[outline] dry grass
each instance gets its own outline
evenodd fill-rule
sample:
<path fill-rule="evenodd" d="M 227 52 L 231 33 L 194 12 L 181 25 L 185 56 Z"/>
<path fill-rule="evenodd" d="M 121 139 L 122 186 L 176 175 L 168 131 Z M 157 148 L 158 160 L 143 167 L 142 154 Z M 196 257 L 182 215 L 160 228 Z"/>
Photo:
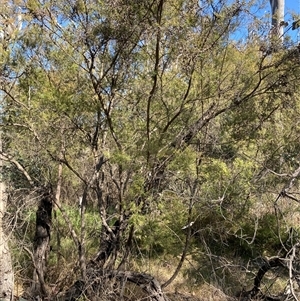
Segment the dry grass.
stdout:
<path fill-rule="evenodd" d="M 167 294 L 170 300 L 173 301 L 225 301 L 232 300 L 234 299 L 230 297 L 223 292 L 219 289 L 211 285 L 207 284 L 203 284 L 196 288 L 190 293 L 184 293 L 180 292 L 170 293 Z"/>
<path fill-rule="evenodd" d="M 191 258 L 189 258 L 185 263 L 178 275 L 171 284 L 164 289 L 165 293 L 171 301 L 226 301 L 234 299 L 227 295 L 221 289 L 214 286 L 214 285 L 203 282 L 202 284 L 197 284 L 191 279 L 184 275 L 184 271 L 189 268 L 193 265 Z M 152 275 L 162 284 L 166 282 L 173 274 L 176 268 L 179 258 L 174 258 L 170 260 L 158 260 L 160 259 L 152 260 L 148 260 L 146 265 L 142 265 L 143 269 L 141 269 L 141 265 L 137 265 L 135 268 Z"/>
<path fill-rule="evenodd" d="M 278 213 L 280 213 L 280 217 L 284 217 L 283 219 L 286 223 L 286 227 L 291 227 L 298 228 L 300 220 L 300 212 L 299 203 L 293 200 L 286 198 L 281 197 L 276 202 Z M 275 214 L 274 200 L 275 201 L 279 195 L 274 193 L 264 197 L 260 202 L 256 202 L 253 206 L 250 212 L 253 216 L 261 217 L 267 213 L 271 213 Z M 300 199 L 299 193 L 292 193 L 293 196 Z"/>

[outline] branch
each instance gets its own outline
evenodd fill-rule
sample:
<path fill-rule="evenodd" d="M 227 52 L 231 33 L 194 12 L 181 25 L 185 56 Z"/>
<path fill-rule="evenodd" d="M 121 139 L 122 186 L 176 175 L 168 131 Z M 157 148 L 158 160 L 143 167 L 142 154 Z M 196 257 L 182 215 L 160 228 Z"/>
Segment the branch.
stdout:
<path fill-rule="evenodd" d="M 189 246 L 190 246 L 190 241 L 192 234 L 192 229 L 191 225 L 193 225 L 192 218 L 192 214 L 194 202 L 193 200 L 195 196 L 198 182 L 196 180 L 192 188 L 192 194 L 189 201 L 188 218 L 187 225 L 190 225 L 186 228 L 187 230 L 186 236 L 185 238 L 185 242 L 181 256 L 180 260 L 172 276 L 164 283 L 163 283 L 161 287 L 164 288 L 171 284 L 173 280 L 177 277 L 178 274 L 181 269 L 187 255 Z"/>
<path fill-rule="evenodd" d="M 293 262 L 295 258 L 296 254 L 296 248 L 299 247 L 299 242 L 292 247 L 291 252 L 292 252 L 290 257 L 288 261 L 289 277 L 289 284 L 290 292 L 292 295 L 295 301 L 299 301 L 299 300 L 295 294 L 293 286 L 293 280 L 292 282 L 293 276 Z"/>
<path fill-rule="evenodd" d="M 42 292 L 44 296 L 47 296 L 48 294 L 45 282 L 40 272 L 35 263 L 34 255 L 33 254 L 27 247 L 23 246 L 23 249 L 28 253 L 31 258 L 33 265 L 38 277 L 41 287 Z"/>
<path fill-rule="evenodd" d="M 57 201 L 58 200 L 54 200 L 54 202 L 57 207 L 61 213 L 69 228 L 69 230 L 71 234 L 73 240 L 76 246 L 79 248 L 80 244 L 80 241 L 75 231 L 72 226 L 72 224 L 68 217 L 68 216 L 65 211 L 60 205 Z"/>
<path fill-rule="evenodd" d="M 286 192 L 291 189 L 294 183 L 294 182 L 299 175 L 300 173 L 300 164 L 299 166 L 294 172 L 291 177 L 290 182 L 289 180 L 288 186 L 287 184 L 284 188 L 284 192 Z"/>
<path fill-rule="evenodd" d="M 268 260 L 266 260 L 264 264 L 260 267 L 254 280 L 254 286 L 251 290 L 244 293 L 243 294 L 244 297 L 249 298 L 252 300 L 252 298 L 254 299 L 260 292 L 260 288 L 262 280 L 265 274 L 272 268 L 283 266 L 283 262 L 281 258 L 277 257 L 273 257 Z M 260 299 L 259 297 L 259 300 L 282 300 L 279 298 L 277 298 L 266 296 L 263 293 Z"/>
<path fill-rule="evenodd" d="M 295 181 L 298 177 L 300 173 L 300 164 L 299 167 L 295 170 L 291 176 L 290 180 L 284 186 L 278 195 L 274 203 L 274 205 L 276 205 L 278 200 L 281 198 L 279 197 L 287 197 L 299 203 L 300 201 L 294 197 L 289 194 L 288 195 L 288 191 L 293 187 Z"/>
<path fill-rule="evenodd" d="M 147 161 L 149 161 L 150 157 L 149 145 L 150 143 L 150 126 L 151 104 L 157 87 L 160 56 L 160 48 L 161 34 L 161 30 L 160 28 L 162 15 L 164 0 L 160 0 L 158 4 L 157 11 L 156 22 L 157 20 L 157 33 L 156 37 L 155 54 L 155 60 L 152 78 L 153 82 L 151 90 L 147 101 L 146 120 L 146 124 L 147 140 L 148 144 L 147 157 Z"/>
<path fill-rule="evenodd" d="M 5 160 L 3 161 L 9 162 L 15 165 L 19 171 L 23 173 L 23 174 L 26 178 L 31 186 L 34 187 L 35 187 L 35 183 L 34 182 L 27 171 L 26 170 L 24 166 L 19 162 L 11 156 L 3 152 L 1 153 L 0 154 L 0 160 Z"/>

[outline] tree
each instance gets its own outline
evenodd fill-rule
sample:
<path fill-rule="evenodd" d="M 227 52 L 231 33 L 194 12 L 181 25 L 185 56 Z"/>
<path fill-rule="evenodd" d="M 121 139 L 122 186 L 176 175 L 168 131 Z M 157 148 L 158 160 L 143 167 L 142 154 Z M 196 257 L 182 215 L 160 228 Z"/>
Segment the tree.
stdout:
<path fill-rule="evenodd" d="M 8 236 L 5 229 L 3 221 L 5 220 L 6 205 L 7 201 L 6 189 L 5 184 L 1 176 L 0 189 L 0 248 L 0 255 L 1 253 L 0 262 L 0 276 L 1 280 L 0 285 L 0 296 L 1 300 L 9 300 L 7 301 L 13 300 L 14 284 L 14 274 L 9 246 L 8 245 Z M 2 136 L 0 136 L 0 149 L 2 149 Z M 3 162 L 1 159 L 0 163 L 1 173 L 3 166 Z"/>
<path fill-rule="evenodd" d="M 285 1 L 283 0 L 270 0 L 272 15 L 272 25 L 273 27 L 278 29 L 278 35 L 281 39 L 282 38 L 284 25 L 282 22 L 284 22 L 284 11 Z"/>
<path fill-rule="evenodd" d="M 9 236 L 10 236 L 7 232 L 8 230 L 5 226 L 5 216 L 7 204 L 7 193 L 6 188 L 5 181 L 2 175 L 3 173 L 4 165 L 2 156 L 0 156 L 0 167 L 1 171 L 0 188 L 0 280 L 0 296 L 1 300 L 13 300 L 14 288 L 14 273 L 12 263 L 11 255 L 9 245 Z M 1 81 L 4 69 L 5 63 L 7 59 L 7 48 L 14 39 L 16 34 L 18 33 L 18 29 L 21 21 L 19 17 L 16 22 L 8 17 L 13 11 L 8 2 L 4 1 L 0 21 L 1 26 L 0 37 L 1 44 L 0 51 L 0 59 Z M 3 138 L 2 131 L 0 131 L 0 151 L 2 154 L 3 148 L 2 140 Z"/>
<path fill-rule="evenodd" d="M 247 226 L 247 217 L 265 192 L 263 184 L 270 179 L 259 175 L 268 168 L 275 172 L 279 161 L 284 169 L 291 163 L 278 153 L 272 153 L 275 146 L 269 131 L 282 135 L 280 116 L 288 117 L 285 108 L 287 100 L 293 102 L 297 90 L 294 84 L 300 76 L 294 50 L 287 49 L 271 55 L 259 52 L 259 45 L 266 35 L 257 30 L 258 37 L 239 41 L 235 36 L 249 10 L 241 4 L 222 1 L 144 1 L 140 2 L 119 0 L 108 4 L 89 1 L 50 2 L 27 1 L 23 6 L 25 27 L 15 43 L 5 50 L 5 63 L 1 88 L 3 95 L 3 115 L 2 126 L 5 137 L 3 156 L 11 165 L 7 170 L 7 181 L 11 187 L 33 190 L 49 187 L 52 192 L 42 195 L 37 212 L 35 241 L 32 254 L 35 273 L 35 295 L 44 296 L 50 293 L 44 284 L 49 276 L 45 270 L 51 232 L 52 210 L 56 210 L 63 218 L 76 250 L 78 274 L 73 280 L 77 280 L 67 294 L 91 296 L 104 293 L 108 281 L 115 278 L 116 284 L 110 293 L 122 296 L 122 281 L 129 280 L 143 286 L 148 294 L 154 293 L 153 300 L 161 300 L 165 298 L 156 280 L 146 274 L 129 271 L 130 256 L 134 256 L 151 241 L 157 250 L 166 248 L 167 242 L 154 238 L 156 234 L 167 237 L 167 226 L 172 229 L 180 239 L 182 254 L 175 272 L 163 285 L 164 289 L 174 280 L 193 245 L 193 237 L 200 235 L 201 246 L 195 246 L 208 253 L 223 252 L 227 242 L 246 241 L 239 233 Z M 88 211 L 96 211 L 98 218 L 93 233 L 97 233 L 97 250 L 91 255 L 87 246 L 91 239 L 87 231 Z M 79 198 L 79 228 L 72 220 L 71 206 L 76 206 Z M 193 223 L 184 233 L 181 227 Z M 173 237 L 169 243 L 177 246 Z M 298 133 L 291 128 L 294 138 Z"/>

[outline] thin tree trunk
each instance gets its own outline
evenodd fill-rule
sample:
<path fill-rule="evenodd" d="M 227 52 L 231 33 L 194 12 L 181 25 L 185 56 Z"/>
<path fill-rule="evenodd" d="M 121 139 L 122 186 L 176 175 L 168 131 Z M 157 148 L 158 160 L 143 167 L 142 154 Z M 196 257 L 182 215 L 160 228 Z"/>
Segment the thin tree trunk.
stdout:
<path fill-rule="evenodd" d="M 270 0 L 271 9 L 272 13 L 272 22 L 271 39 L 275 39 L 281 43 L 283 42 L 284 22 L 284 6 L 285 0 Z"/>
<path fill-rule="evenodd" d="M 55 202 L 59 207 L 61 203 L 60 200 L 62 183 L 62 179 L 63 165 L 60 161 L 58 168 L 58 178 L 56 187 Z M 61 240 L 60 233 L 59 229 L 57 229 L 56 234 L 57 256 L 57 264 L 59 265 L 61 262 L 61 251 L 60 253 L 61 245 Z M 57 220 L 57 213 L 56 215 L 57 206 L 54 206 L 53 208 L 54 210 L 53 215 L 55 220 Z M 63 158 L 63 156 L 62 151 L 60 157 Z"/>
<path fill-rule="evenodd" d="M 2 221 L 5 213 L 6 207 L 6 200 L 5 187 L 3 182 L 0 182 L 0 301 L 9 301 L 13 300 L 14 276 L 12 264 L 11 256 L 8 244 L 8 238 L 5 234 Z"/>
<path fill-rule="evenodd" d="M 60 205 L 60 199 L 62 183 L 62 177 L 63 165 L 60 161 L 58 168 L 58 178 L 56 188 L 56 193 L 55 198 L 56 204 Z M 61 156 L 62 158 L 62 155 Z"/>
<path fill-rule="evenodd" d="M 5 234 L 5 231 L 3 227 L 3 220 L 6 210 L 7 196 L 5 192 L 5 185 L 3 180 L 1 176 L 0 181 L 0 301 L 9 301 L 13 300 L 14 278 L 11 256 L 8 244 L 8 238 Z M 2 159 L 0 159 L 0 174 L 2 174 L 2 168 L 3 166 Z M 2 153 L 2 145 L 1 132 L 0 135 L 0 150 Z"/>

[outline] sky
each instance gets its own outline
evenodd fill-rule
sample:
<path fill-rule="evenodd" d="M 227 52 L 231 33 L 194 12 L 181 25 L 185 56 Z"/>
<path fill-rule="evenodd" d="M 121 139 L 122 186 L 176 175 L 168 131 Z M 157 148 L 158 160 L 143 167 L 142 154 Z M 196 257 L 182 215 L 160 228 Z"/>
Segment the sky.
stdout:
<path fill-rule="evenodd" d="M 286 13 L 290 10 L 292 10 L 299 14 L 300 14 L 300 0 L 286 0 L 285 3 L 285 9 Z"/>
<path fill-rule="evenodd" d="M 294 20 L 293 19 L 291 13 L 297 14 L 299 17 L 300 19 L 300 0 L 285 0 L 285 21 L 289 22 L 289 26 L 291 25 Z M 288 34 L 292 37 L 294 41 L 300 42 L 300 29 L 292 31 L 293 30 L 289 30 Z"/>
<path fill-rule="evenodd" d="M 257 0 L 258 5 L 253 5 L 249 17 L 246 13 L 246 18 L 244 23 L 237 30 L 232 36 L 232 38 L 237 40 L 242 41 L 251 34 L 251 27 L 246 25 L 248 21 L 250 25 L 254 20 L 260 22 L 255 25 L 261 25 L 262 31 L 266 36 L 270 30 L 271 24 L 271 6 L 269 0 Z M 285 7 L 284 12 L 285 14 L 284 21 L 288 22 L 288 26 L 284 27 L 284 37 L 290 37 L 289 41 L 287 45 L 294 45 L 300 43 L 300 28 L 296 30 L 292 30 L 292 23 L 300 18 L 300 0 L 285 0 Z M 232 0 L 234 2 L 238 0 Z"/>
<path fill-rule="evenodd" d="M 291 27 L 292 27 L 292 23 L 297 20 L 300 19 L 300 0 L 285 0 L 285 4 L 284 13 L 285 14 L 284 21 L 288 22 L 288 26 L 284 28 L 285 36 L 288 36 L 292 38 L 292 42 L 297 44 L 300 43 L 300 28 L 296 30 L 292 30 Z M 260 16 L 265 18 L 268 14 L 269 15 L 269 19 L 264 19 L 262 17 L 261 22 L 262 21 L 264 25 L 265 23 L 263 22 L 271 22 L 271 8 L 270 1 L 268 0 L 264 0 L 260 1 L 258 0 L 258 3 L 266 5 L 259 7 L 259 9 L 258 10 L 254 9 L 253 12 L 256 17 L 260 18 Z M 268 24 L 271 25 L 270 23 Z"/>

